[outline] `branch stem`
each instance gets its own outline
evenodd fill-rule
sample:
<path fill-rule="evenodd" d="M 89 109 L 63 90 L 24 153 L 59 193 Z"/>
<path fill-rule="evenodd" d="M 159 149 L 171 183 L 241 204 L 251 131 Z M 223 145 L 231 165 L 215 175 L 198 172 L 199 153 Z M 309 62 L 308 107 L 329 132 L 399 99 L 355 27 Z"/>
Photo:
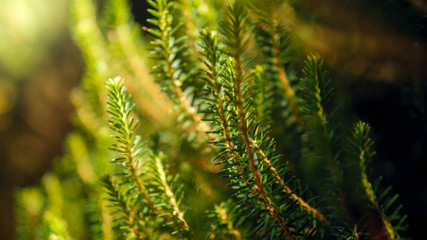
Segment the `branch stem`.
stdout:
<path fill-rule="evenodd" d="M 271 37 L 273 48 L 273 57 L 272 61 L 275 66 L 277 69 L 279 76 L 281 82 L 284 88 L 286 97 L 292 112 L 295 117 L 298 124 L 302 123 L 301 113 L 298 109 L 295 98 L 295 93 L 292 87 L 291 86 L 286 73 L 283 68 L 280 58 L 280 50 L 278 46 L 279 42 L 277 31 L 276 22 L 275 18 L 272 22 L 272 26 L 273 28 L 272 32 Z"/>
<path fill-rule="evenodd" d="M 298 204 L 302 206 L 305 210 L 309 212 L 315 216 L 324 224 L 329 227 L 331 226 L 330 222 L 324 217 L 325 216 L 308 204 L 302 199 L 294 193 L 292 191 L 285 183 L 282 179 L 278 174 L 275 168 L 272 166 L 270 161 L 266 156 L 260 147 L 252 140 L 250 140 L 251 144 L 255 146 L 255 150 L 256 149 L 263 160 L 264 163 L 270 170 L 275 177 L 276 178 L 276 182 L 281 186 L 283 191 L 289 194 L 292 199 L 296 200 Z"/>
<path fill-rule="evenodd" d="M 184 110 L 192 119 L 196 125 L 199 131 L 206 132 L 210 130 L 210 127 L 204 122 L 202 120 L 195 109 L 191 105 L 187 100 L 183 93 L 182 89 L 179 85 L 179 80 L 174 77 L 175 70 L 176 70 L 173 66 L 173 60 L 168 56 L 172 56 L 172 50 L 169 44 L 170 41 L 167 29 L 169 26 L 167 22 L 167 17 L 163 15 L 165 11 L 163 8 L 158 10 L 163 13 L 160 19 L 160 23 L 161 39 L 163 43 L 163 48 L 165 52 L 164 54 L 166 62 L 166 73 L 169 80 L 172 85 L 179 102 L 179 103 Z M 211 132 L 209 137 L 213 138 L 215 136 Z"/>
<path fill-rule="evenodd" d="M 180 210 L 174 194 L 170 188 L 168 183 L 167 182 L 166 174 L 164 170 L 163 166 L 159 157 L 156 157 L 155 160 L 156 166 L 160 174 L 160 178 L 166 194 L 170 200 L 171 205 L 172 204 L 174 211 L 173 215 L 177 217 L 182 223 L 184 229 L 188 231 L 189 227 L 185 219 L 184 218 L 184 213 Z"/>
<path fill-rule="evenodd" d="M 240 53 L 240 51 L 236 51 L 234 56 L 235 62 L 235 72 L 236 74 L 234 90 L 235 90 L 236 102 L 240 127 L 239 125 L 240 130 L 249 160 L 249 164 L 252 171 L 254 175 L 255 181 L 256 186 L 267 208 L 270 213 L 276 220 L 287 236 L 293 240 L 296 240 L 296 237 L 292 235 L 289 228 L 286 224 L 284 219 L 280 217 L 277 211 L 272 204 L 271 199 L 267 196 L 262 183 L 260 173 L 256 163 L 255 162 L 251 144 L 248 135 L 248 129 L 246 123 L 242 92 L 241 91 L 243 79 L 243 62 Z M 237 36 L 236 41 L 237 50 L 241 45 L 241 39 Z"/>

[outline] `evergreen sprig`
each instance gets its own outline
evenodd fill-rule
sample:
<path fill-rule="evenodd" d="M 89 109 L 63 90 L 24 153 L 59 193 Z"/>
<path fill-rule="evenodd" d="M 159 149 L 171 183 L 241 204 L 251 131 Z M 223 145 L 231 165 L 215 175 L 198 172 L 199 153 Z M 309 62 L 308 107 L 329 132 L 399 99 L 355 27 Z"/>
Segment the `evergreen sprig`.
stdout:
<path fill-rule="evenodd" d="M 164 158 L 163 154 L 153 152 L 149 158 L 149 163 L 150 171 L 147 175 L 151 180 L 148 184 L 152 198 L 157 203 L 155 207 L 160 214 L 159 216 L 162 222 L 161 225 L 166 226 L 169 228 L 172 235 L 183 236 L 188 236 L 190 228 L 184 217 L 184 212 L 181 208 L 181 205 L 184 194 L 182 190 L 183 185 L 177 182 L 177 177 L 172 177 L 168 174 L 163 165 Z"/>
<path fill-rule="evenodd" d="M 299 124 L 302 122 L 300 110 L 298 109 L 295 89 L 294 91 L 296 83 L 292 83 L 288 73 L 286 73 L 287 64 L 291 61 L 291 53 L 289 34 L 287 30 L 281 25 L 277 16 L 277 12 L 281 10 L 281 5 L 284 4 L 283 1 L 274 1 L 268 4 L 260 2 L 253 1 L 248 3 L 254 16 L 254 20 L 252 20 L 254 34 L 257 45 L 262 57 L 262 62 L 265 73 L 263 85 L 269 87 L 270 91 L 277 92 L 277 87 L 284 90 L 279 93 L 284 95 L 286 101 L 286 105 L 294 121 Z"/>
<path fill-rule="evenodd" d="M 181 30 L 183 23 L 176 20 L 176 9 L 175 2 L 168 0 L 150 0 L 148 1 L 153 8 L 147 11 L 155 17 L 147 20 L 155 27 L 147 29 L 154 39 L 151 43 L 153 47 L 151 51 L 156 61 L 153 69 L 153 73 L 156 79 L 162 88 L 167 94 L 171 100 L 185 112 L 186 119 L 190 118 L 200 132 L 210 131 L 210 127 L 205 124 L 197 113 L 198 107 L 192 105 L 188 98 L 197 94 L 191 91 L 189 82 L 193 82 L 198 70 L 198 66 L 190 60 L 186 35 L 181 36 L 177 33 Z M 189 125 L 184 123 L 183 125 Z"/>
<path fill-rule="evenodd" d="M 299 96 L 300 108 L 304 122 L 304 131 L 302 136 L 302 140 L 305 145 L 302 157 L 312 162 L 321 169 L 330 173 L 323 175 L 327 178 L 336 186 L 334 191 L 327 193 L 334 197 L 329 200 L 340 199 L 344 202 L 344 197 L 341 188 L 342 173 L 339 160 L 341 156 L 340 143 L 340 137 L 337 133 L 336 114 L 338 113 L 336 108 L 328 113 L 329 104 L 331 100 L 332 90 L 330 86 L 331 80 L 327 79 L 322 60 L 318 56 L 312 55 L 307 58 L 303 72 L 304 77 L 301 80 L 301 84 Z M 343 210 L 346 207 L 341 203 Z"/>
<path fill-rule="evenodd" d="M 232 57 L 222 57 L 220 53 L 227 52 L 222 50 L 214 33 L 203 32 L 202 37 L 205 60 L 204 59 L 208 97 L 205 102 L 209 105 L 210 112 L 209 119 L 215 127 L 213 132 L 218 134 L 218 138 L 214 142 L 220 149 L 220 157 L 225 158 L 217 163 L 224 163 L 222 172 L 230 178 L 230 184 L 235 192 L 234 196 L 241 199 L 238 202 L 244 210 L 246 204 L 251 211 L 250 215 L 254 214 L 258 217 L 275 219 L 280 227 L 274 230 L 285 234 L 291 238 L 295 238 L 286 223 L 296 224 L 289 213 L 286 204 L 299 205 L 304 209 L 329 224 L 324 216 L 309 205 L 298 196 L 298 185 L 294 180 L 286 166 L 281 160 L 279 155 L 275 154 L 275 142 L 268 135 L 268 128 L 262 127 L 262 123 L 257 121 L 250 102 L 242 102 L 247 100 L 247 87 L 242 85 L 243 75 L 236 72 L 243 70 L 237 66 L 239 60 L 241 68 L 244 64 L 240 56 L 245 55 L 237 50 L 228 50 L 228 53 L 233 52 Z M 241 30 L 240 24 L 233 22 L 244 18 L 239 16 L 243 10 L 228 9 L 230 25 L 237 28 L 230 28 L 228 34 L 239 36 L 236 32 Z M 271 230 L 272 226 L 265 226 L 266 222 L 262 222 L 255 227 L 255 232 L 263 227 L 266 232 L 261 232 L 260 236 L 267 235 Z M 228 43 L 228 47 L 235 47 L 241 50 L 245 48 Z M 296 188 L 293 192 L 289 187 L 288 184 Z M 305 211 L 293 214 L 305 215 Z M 281 194 L 271 188 L 282 190 Z M 285 209 L 282 213 L 277 209 Z M 301 231 L 306 229 L 296 228 Z M 268 212 L 267 216 L 262 214 Z M 264 179 L 261 182 L 261 175 Z M 238 5 L 233 7 L 242 7 Z M 280 169 L 279 173 L 276 169 Z"/>
<path fill-rule="evenodd" d="M 136 133 L 137 121 L 131 116 L 133 107 L 130 96 L 127 92 L 123 80 L 119 77 L 107 80 L 108 96 L 108 103 L 110 118 L 110 128 L 117 133 L 114 136 L 116 142 L 111 149 L 120 154 L 120 157 L 114 159 L 113 162 L 118 163 L 119 168 L 115 175 L 123 178 L 120 184 L 120 188 L 116 189 L 112 183 L 108 179 L 103 181 L 109 191 L 110 199 L 115 204 L 112 206 L 118 206 L 124 211 L 124 216 L 133 232 L 138 239 L 141 238 L 138 234 L 142 232 L 137 224 L 140 221 L 145 224 L 150 221 L 147 227 L 152 232 L 165 231 L 174 236 L 188 237 L 190 233 L 188 224 L 184 218 L 184 213 L 179 206 L 182 199 L 182 193 L 176 180 L 171 180 L 163 167 L 162 159 L 160 153 L 155 154 L 151 152 L 150 156 L 145 156 L 145 152 L 149 149 L 142 144 L 141 139 Z M 126 212 L 127 207 L 132 205 L 132 212 Z"/>
<path fill-rule="evenodd" d="M 116 230 L 116 235 L 120 237 L 121 236 L 132 239 L 141 239 L 145 236 L 143 223 L 145 222 L 140 221 L 134 210 L 132 208 L 134 207 L 134 203 L 130 202 L 130 198 L 125 195 L 119 189 L 112 181 L 111 176 L 106 175 L 101 178 L 101 182 L 107 190 L 108 197 L 107 200 L 109 203 L 108 207 L 111 209 L 111 213 L 115 218 L 114 223 Z"/>
<path fill-rule="evenodd" d="M 375 154 L 372 150 L 374 143 L 370 137 L 371 128 L 367 123 L 359 122 L 354 127 L 351 142 L 353 149 L 351 151 L 359 161 L 360 171 L 360 180 L 362 184 L 363 194 L 370 205 L 379 217 L 379 221 L 382 226 L 382 234 L 388 239 L 405 239 L 399 236 L 406 230 L 407 226 L 405 224 L 406 216 L 400 216 L 399 212 L 403 205 L 394 206 L 398 195 L 390 195 L 391 187 L 386 188 L 385 190 L 381 191 L 379 181 L 373 184 L 369 181 L 367 167 L 368 162 L 370 162 Z M 396 224 L 392 224 L 393 221 Z"/>
<path fill-rule="evenodd" d="M 110 123 L 111 128 L 115 133 L 114 138 L 116 141 L 111 149 L 112 150 L 118 152 L 121 156 L 112 160 L 115 162 L 121 167 L 118 174 L 125 177 L 124 183 L 129 185 L 129 191 L 136 194 L 137 202 L 142 201 L 146 202 L 149 208 L 153 208 L 154 204 L 151 199 L 146 188 L 143 184 L 141 178 L 143 164 L 141 158 L 145 151 L 140 138 L 136 133 L 137 122 L 130 114 L 135 105 L 131 103 L 130 98 L 125 89 L 123 81 L 120 77 L 107 80 L 108 96 L 107 104 L 109 109 L 108 112 L 111 118 Z"/>

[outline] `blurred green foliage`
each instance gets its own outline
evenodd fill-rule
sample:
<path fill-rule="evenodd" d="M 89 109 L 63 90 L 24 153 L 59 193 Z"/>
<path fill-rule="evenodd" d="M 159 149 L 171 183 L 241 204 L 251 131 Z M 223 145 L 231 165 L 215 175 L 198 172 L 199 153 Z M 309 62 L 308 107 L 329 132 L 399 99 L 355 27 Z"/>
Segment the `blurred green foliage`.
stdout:
<path fill-rule="evenodd" d="M 64 26 L 67 26 L 69 13 L 67 6 L 68 2 L 64 0 L 53 1 L 43 0 L 38 1 L 26 0 L 4 0 L 0 2 L 0 50 L 1 54 L 0 59 L 0 73 L 2 78 L 7 77 L 14 79 L 23 79 L 31 77 L 34 73 L 48 57 L 57 42 L 65 37 L 67 30 Z"/>
<path fill-rule="evenodd" d="M 73 37 L 81 49 L 86 66 L 80 87 L 72 91 L 71 100 L 76 110 L 74 121 L 76 128 L 65 140 L 66 152 L 54 164 L 51 172 L 45 174 L 40 187 L 21 190 L 17 195 L 18 237 L 42 239 L 198 239 L 205 238 L 266 239 L 336 238 L 357 239 L 362 234 L 379 239 L 398 239 L 407 226 L 399 222 L 399 206 L 395 212 L 386 212 L 396 199 L 378 190 L 379 200 L 374 197 L 365 169 L 366 159 L 362 158 L 361 169 L 350 169 L 345 162 L 360 162 L 357 151 L 373 156 L 363 145 L 371 139 L 366 135 L 354 143 L 354 149 L 345 149 L 347 125 L 341 125 L 331 98 L 332 90 L 319 57 L 311 56 L 303 63 L 299 63 L 301 44 L 293 49 L 290 44 L 302 38 L 290 39 L 288 32 L 294 24 L 299 26 L 292 6 L 286 1 L 276 1 L 270 5 L 257 1 L 249 1 L 250 11 L 241 3 L 227 4 L 213 1 L 150 1 L 152 18 L 147 22 L 153 26 L 143 30 L 134 21 L 127 1 L 111 0 L 99 5 L 90 0 L 75 0 L 71 3 Z M 273 135 L 280 141 L 296 139 L 284 142 L 288 147 L 276 149 Z M 213 172 L 223 173 L 232 189 L 226 190 L 226 184 Z M 124 76 L 127 88 L 119 77 L 109 81 L 105 89 L 105 80 L 117 75 Z M 212 29 L 218 29 L 223 37 L 217 42 L 215 33 L 207 33 Z M 295 67 L 299 65 L 305 65 L 301 79 Z M 367 215 L 358 211 L 366 205 L 371 205 Z M 272 118 L 271 137 L 269 125 L 263 118 Z M 199 41 L 200 28 L 209 28 L 201 33 L 203 45 Z M 218 166 L 209 163 L 209 158 L 214 158 Z M 133 95 L 134 106 L 126 89 Z M 208 135 L 213 146 L 207 146 Z M 297 174 L 302 182 L 297 181 L 293 174 Z M 112 138 L 109 127 L 116 133 Z M 281 154 L 288 157 L 283 161 Z"/>
<path fill-rule="evenodd" d="M 34 232 L 37 225 L 61 238 L 68 238 L 68 231 L 75 239 L 100 238 L 103 232 L 108 236 L 113 236 L 108 227 L 99 225 L 100 221 L 113 221 L 106 214 L 99 218 L 99 214 L 108 212 L 104 203 L 99 200 L 105 197 L 98 188 L 98 178 L 111 170 L 108 163 L 112 156 L 106 149 L 111 143 L 108 127 L 105 123 L 105 79 L 119 75 L 126 79 L 126 84 L 136 103 L 136 115 L 141 118 L 142 137 L 151 140 L 153 148 L 165 151 L 169 157 L 168 167 L 174 172 L 180 172 L 184 184 L 195 185 L 195 189 L 187 189 L 187 202 L 199 209 L 208 209 L 212 203 L 224 198 L 217 190 L 224 190 L 223 182 L 212 173 L 219 169 L 205 163 L 211 156 L 206 154 L 206 149 L 200 150 L 200 142 L 195 142 L 196 134 L 187 133 L 191 138 L 182 137 L 182 128 L 175 128 L 176 119 L 182 119 L 186 116 L 178 111 L 169 114 L 174 107 L 160 91 L 148 71 L 155 61 L 149 58 L 148 41 L 130 13 L 130 6 L 123 1 L 98 1 L 99 6 L 89 1 L 77 1 L 73 2 L 73 35 L 83 52 L 86 69 L 81 86 L 71 93 L 71 98 L 76 111 L 72 118 L 77 130 L 67 136 L 64 155 L 57 158 L 52 168 L 53 174 L 49 173 L 43 178 L 41 186 L 24 190 L 16 195 L 24 211 L 18 210 L 17 216 L 29 215 L 18 219 L 18 228 L 24 239 L 32 238 L 40 232 Z M 27 183 L 45 170 L 62 145 L 60 139 L 68 125 L 70 106 L 61 102 L 68 102 L 68 91 L 72 86 L 66 78 L 79 78 L 79 68 L 72 67 L 78 57 L 74 54 L 58 54 L 58 48 L 64 47 L 60 42 L 67 38 L 67 25 L 70 17 L 67 1 L 46 1 L 2 0 L 0 4 L 0 128 L 2 132 L 1 158 L 6 160 L 1 177 L 5 186 Z M 325 56 L 327 65 L 336 71 L 332 74 L 344 74 L 352 76 L 334 85 L 340 90 L 350 90 L 356 82 L 366 84 L 357 91 L 365 93 L 365 88 L 369 88 L 368 80 L 358 81 L 363 77 L 372 81 L 398 83 L 414 78 L 418 81 L 423 78 L 426 69 L 421 67 L 426 51 L 416 34 L 417 28 L 411 25 L 404 35 L 390 27 L 384 20 L 376 21 L 375 14 L 395 16 L 396 3 L 383 14 L 382 7 L 372 9 L 366 16 L 355 8 L 367 9 L 370 5 L 365 2 L 349 7 L 354 1 L 337 2 L 331 0 L 324 4 L 312 1 L 293 1 L 294 5 L 284 5 L 275 12 L 281 24 L 295 33 L 290 40 L 297 51 L 292 60 L 300 65 L 305 54 L 314 50 Z M 189 38 L 197 38 L 199 29 L 204 26 L 216 27 L 217 14 L 211 10 L 221 8 L 226 1 L 193 1 L 183 2 L 182 8 L 183 14 L 190 24 L 185 25 Z M 299 75 L 292 65 L 287 65 L 290 77 Z M 257 67 L 258 80 L 266 76 L 265 69 Z M 278 147 L 287 154 L 291 146 L 279 143 Z M 350 105 L 352 99 L 340 96 L 341 103 Z M 283 131 L 283 124 L 273 124 L 273 129 Z M 222 212 L 227 204 L 218 205 L 214 211 Z M 197 220 L 206 212 L 202 211 L 191 217 Z M 422 102 L 411 93 L 415 102 L 423 107 Z M 48 69 L 52 64 L 61 65 L 53 70 Z M 290 136 L 274 136 L 280 141 Z M 396 19 L 391 26 L 401 26 Z M 269 5 L 259 4 L 259 9 L 263 9 Z M 387 167 L 388 176 L 392 176 L 392 170 Z M 193 50 L 198 49 L 199 45 L 193 43 Z M 419 9 L 413 10 L 404 12 L 418 13 Z M 345 95 L 345 91 L 338 91 L 338 95 Z M 349 16 L 357 20 L 346 21 Z M 366 92 L 376 94 L 377 89 Z M 356 118 L 353 112 L 348 118 Z M 289 155 L 291 159 L 298 156 Z"/>

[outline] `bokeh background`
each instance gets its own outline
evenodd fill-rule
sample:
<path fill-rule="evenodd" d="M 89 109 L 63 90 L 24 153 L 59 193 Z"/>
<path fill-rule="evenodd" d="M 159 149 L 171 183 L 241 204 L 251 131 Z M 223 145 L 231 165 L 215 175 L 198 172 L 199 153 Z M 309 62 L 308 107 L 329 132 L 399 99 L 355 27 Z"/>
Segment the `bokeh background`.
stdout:
<path fill-rule="evenodd" d="M 360 119 L 372 124 L 378 154 L 375 160 L 375 175 L 383 175 L 385 184 L 394 185 L 394 191 L 399 193 L 414 239 L 423 239 L 422 231 L 427 222 L 427 6 L 426 0 L 294 0 L 294 9 L 283 13 L 292 30 L 294 45 L 305 53 L 317 52 L 326 60 L 329 76 L 333 79 L 337 97 L 350 120 L 355 121 Z M 73 128 L 72 120 L 73 108 L 70 102 L 70 91 L 77 86 L 84 70 L 84 64 L 79 50 L 73 43 L 70 32 L 71 16 L 68 0 L 0 0 L 0 239 L 14 239 L 13 196 L 14 189 L 38 183 L 41 176 L 50 169 L 52 161 L 62 154 L 65 135 Z M 143 0 L 133 0 L 132 9 L 136 21 L 145 26 L 147 3 Z"/>

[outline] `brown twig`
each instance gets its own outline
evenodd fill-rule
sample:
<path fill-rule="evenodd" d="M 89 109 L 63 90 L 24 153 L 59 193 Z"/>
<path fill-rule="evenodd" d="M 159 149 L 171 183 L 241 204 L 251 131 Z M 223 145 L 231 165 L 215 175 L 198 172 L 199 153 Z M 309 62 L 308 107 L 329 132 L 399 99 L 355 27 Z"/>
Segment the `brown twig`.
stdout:
<path fill-rule="evenodd" d="M 166 194 L 169 198 L 174 210 L 174 215 L 176 215 L 178 219 L 182 222 L 184 228 L 188 231 L 189 227 L 185 219 L 184 218 L 184 213 L 180 210 L 174 194 L 170 188 L 168 182 L 167 184 L 166 174 L 162 165 L 159 157 L 156 157 L 155 161 L 156 163 L 157 168 L 160 174 L 160 178 Z"/>
<path fill-rule="evenodd" d="M 222 106 L 222 100 L 219 98 L 220 103 L 218 105 L 220 106 L 219 110 L 217 107 L 216 112 L 217 114 L 220 118 L 222 122 L 223 129 L 225 138 L 227 142 L 228 147 L 232 152 L 232 157 L 233 161 L 237 164 L 236 168 L 241 174 L 242 172 L 241 177 L 245 184 L 249 185 L 249 180 L 243 175 L 244 171 L 240 164 L 238 164 L 239 162 L 239 155 L 235 152 L 234 151 L 234 145 L 231 139 L 229 132 L 227 119 L 226 119 L 224 110 Z M 250 189 L 251 193 L 256 193 L 255 189 L 251 187 Z"/>
<path fill-rule="evenodd" d="M 271 39 L 273 47 L 273 57 L 272 61 L 274 65 L 275 65 L 279 75 L 280 80 L 283 86 L 285 91 L 285 95 L 290 107 L 292 112 L 296 118 L 297 125 L 298 124 L 302 123 L 301 113 L 298 109 L 295 99 L 295 93 L 292 87 L 291 86 L 286 74 L 281 63 L 280 56 L 280 50 L 278 46 L 278 34 L 276 34 L 277 31 L 276 22 L 275 18 L 272 22 L 272 30 Z"/>
<path fill-rule="evenodd" d="M 124 150 L 128 153 L 123 155 L 125 156 L 125 157 L 130 164 L 129 165 L 130 170 L 132 179 L 134 180 L 138 189 L 141 194 L 146 200 L 150 208 L 154 208 L 154 203 L 152 202 L 150 197 L 148 194 L 147 190 L 141 182 L 139 178 L 136 166 L 138 164 L 136 160 L 132 157 L 134 154 L 134 152 L 131 147 L 127 145 Z M 130 133 L 126 133 L 126 141 L 131 144 L 132 140 L 130 138 Z M 129 129 L 129 127 L 125 121 L 126 124 L 125 129 Z"/>
<path fill-rule="evenodd" d="M 277 173 L 276 169 L 272 166 L 270 161 L 266 156 L 260 147 L 252 140 L 250 140 L 250 142 L 255 148 L 258 152 L 263 160 L 264 163 L 270 170 L 275 177 L 276 178 L 276 182 L 281 186 L 283 191 L 289 194 L 291 198 L 297 201 L 299 205 L 300 205 L 307 211 L 311 213 L 315 216 L 324 224 L 329 227 L 331 226 L 330 222 L 324 217 L 325 216 L 308 204 L 302 199 L 294 193 L 292 191 L 284 182 L 280 176 Z"/>
<path fill-rule="evenodd" d="M 260 173 L 258 168 L 255 162 L 251 144 L 248 135 L 248 129 L 246 123 L 245 114 L 241 89 L 243 77 L 243 63 L 239 51 L 236 51 L 234 58 L 236 62 L 235 63 L 235 71 L 236 75 L 234 88 L 236 97 L 236 103 L 238 112 L 238 116 L 240 124 L 239 126 L 241 135 L 242 135 L 248 157 L 250 167 L 254 175 L 255 183 L 262 198 L 270 214 L 274 217 L 281 227 L 286 235 L 290 238 L 296 240 L 296 237 L 292 235 L 289 228 L 286 224 L 284 219 L 280 217 L 277 211 L 272 204 L 270 198 L 266 195 L 261 179 Z M 240 38 L 235 39 L 237 42 L 236 47 L 241 45 Z"/>
<path fill-rule="evenodd" d="M 366 155 L 369 150 L 370 149 L 362 149 L 359 155 L 361 167 L 362 171 L 361 172 L 362 183 L 365 193 L 368 197 L 369 202 L 372 204 L 375 210 L 380 216 L 384 229 L 388 239 L 395 240 L 396 240 L 396 236 L 393 230 L 391 223 L 387 220 L 385 215 L 384 213 L 377 202 L 376 197 L 372 188 L 372 185 L 370 184 L 366 173 L 365 160 Z"/>
<path fill-rule="evenodd" d="M 169 78 L 169 80 L 173 87 L 177 97 L 180 105 L 184 110 L 192 119 L 196 125 L 199 131 L 206 132 L 210 131 L 210 127 L 204 122 L 202 120 L 195 109 L 188 102 L 183 93 L 182 89 L 179 85 L 179 80 L 174 78 L 175 69 L 172 65 L 174 60 L 168 57 L 166 59 L 166 66 L 167 70 L 166 73 Z M 161 30 L 162 36 L 161 34 L 161 39 L 163 43 L 163 48 L 165 52 L 165 56 L 171 56 L 171 48 L 168 43 L 169 41 L 166 29 L 162 29 L 162 26 L 165 27 L 167 26 L 164 15 L 159 19 L 160 21 Z M 213 133 L 208 134 L 210 138 L 214 138 L 215 136 Z"/>

